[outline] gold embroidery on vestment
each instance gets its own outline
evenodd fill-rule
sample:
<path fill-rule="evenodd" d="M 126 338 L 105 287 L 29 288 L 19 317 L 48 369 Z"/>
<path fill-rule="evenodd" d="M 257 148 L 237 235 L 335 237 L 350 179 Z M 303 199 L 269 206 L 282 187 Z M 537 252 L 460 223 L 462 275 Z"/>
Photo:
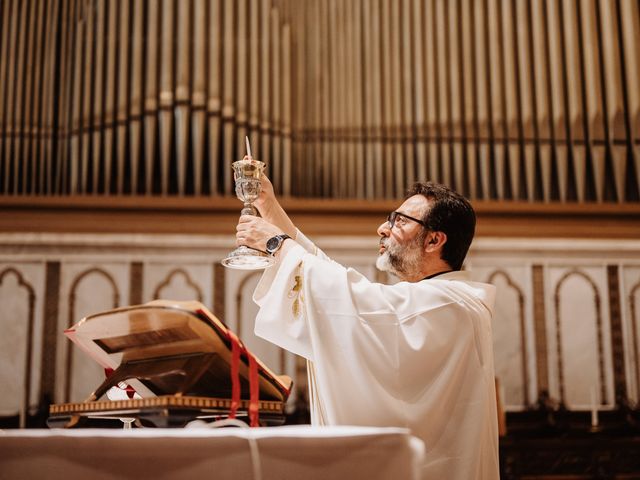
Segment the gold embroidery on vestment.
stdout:
<path fill-rule="evenodd" d="M 301 313 L 301 308 L 303 300 L 303 291 L 302 287 L 303 283 L 302 266 L 302 262 L 298 267 L 298 274 L 294 278 L 294 284 L 288 295 L 289 298 L 294 298 L 292 306 L 292 312 L 294 317 L 298 317 Z"/>

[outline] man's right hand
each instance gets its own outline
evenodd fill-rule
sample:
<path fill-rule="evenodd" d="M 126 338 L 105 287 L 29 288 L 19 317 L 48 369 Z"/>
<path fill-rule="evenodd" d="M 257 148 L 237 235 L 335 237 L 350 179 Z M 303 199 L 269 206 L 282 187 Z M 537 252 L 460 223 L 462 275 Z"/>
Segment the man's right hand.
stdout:
<path fill-rule="evenodd" d="M 263 217 L 267 217 L 278 203 L 272 183 L 266 175 L 263 173 L 260 180 L 261 184 L 261 193 L 257 200 L 255 200 L 253 204 L 260 212 Z"/>
<path fill-rule="evenodd" d="M 259 198 L 253 204 L 258 210 L 263 218 L 270 223 L 278 227 L 280 231 L 287 234 L 295 240 L 297 233 L 296 227 L 286 213 L 276 198 L 273 186 L 271 182 L 267 176 L 263 174 L 261 177 L 261 192 Z"/>

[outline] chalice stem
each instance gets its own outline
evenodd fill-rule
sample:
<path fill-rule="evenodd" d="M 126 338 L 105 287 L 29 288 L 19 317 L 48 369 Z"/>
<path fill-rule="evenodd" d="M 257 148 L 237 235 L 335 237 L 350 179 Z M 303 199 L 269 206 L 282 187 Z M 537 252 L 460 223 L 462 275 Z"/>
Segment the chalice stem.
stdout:
<path fill-rule="evenodd" d="M 257 212 L 254 206 L 250 203 L 244 203 L 244 207 L 241 212 L 241 215 L 250 215 L 257 216 Z"/>

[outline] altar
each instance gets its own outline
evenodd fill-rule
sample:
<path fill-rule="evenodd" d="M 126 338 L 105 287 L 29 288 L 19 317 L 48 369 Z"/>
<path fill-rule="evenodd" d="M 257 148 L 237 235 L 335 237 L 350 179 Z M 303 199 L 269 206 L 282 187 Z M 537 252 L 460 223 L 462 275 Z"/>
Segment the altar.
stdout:
<path fill-rule="evenodd" d="M 197 479 L 201 478 L 274 480 L 301 479 L 305 480 L 402 479 L 420 479 L 420 466 L 424 457 L 424 444 L 405 429 L 396 428 L 283 426 L 266 428 L 102 429 L 0 430 L 0 479 L 26 478 L 111 480 L 126 478 L 162 480 L 167 479 Z"/>

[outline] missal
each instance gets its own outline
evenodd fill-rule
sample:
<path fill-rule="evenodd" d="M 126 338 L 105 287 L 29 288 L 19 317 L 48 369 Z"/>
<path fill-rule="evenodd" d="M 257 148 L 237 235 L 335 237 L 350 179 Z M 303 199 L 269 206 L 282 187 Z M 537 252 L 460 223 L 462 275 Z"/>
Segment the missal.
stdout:
<path fill-rule="evenodd" d="M 155 424 L 171 427 L 190 418 L 248 416 L 252 425 L 257 426 L 259 416 L 278 424 L 278 417 L 283 417 L 284 405 L 291 391 L 293 381 L 287 376 L 275 374 L 248 350 L 232 331 L 200 302 L 157 300 L 146 304 L 120 308 L 88 316 L 66 331 L 65 335 L 105 369 L 113 369 L 113 373 L 82 403 L 51 405 L 50 425 L 65 416 L 75 415 L 120 417 L 128 412 L 135 418 L 169 412 Z M 129 384 L 142 399 L 110 401 L 100 400 L 110 388 L 123 383 Z"/>

